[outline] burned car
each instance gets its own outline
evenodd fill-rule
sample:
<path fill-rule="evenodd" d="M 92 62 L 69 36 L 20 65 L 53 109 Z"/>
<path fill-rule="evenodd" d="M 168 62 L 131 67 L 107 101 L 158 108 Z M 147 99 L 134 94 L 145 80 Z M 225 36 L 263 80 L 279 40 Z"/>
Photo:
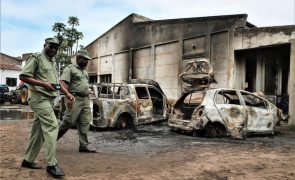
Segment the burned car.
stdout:
<path fill-rule="evenodd" d="M 229 135 L 234 138 L 243 138 L 250 133 L 267 133 L 274 134 L 274 126 L 278 124 L 281 119 L 281 110 L 266 99 L 246 91 L 226 88 L 218 88 L 214 89 L 210 88 L 210 83 L 217 83 L 214 77 L 213 69 L 208 60 L 204 59 L 190 61 L 186 66 L 185 70 L 186 71 L 179 75 L 183 82 L 190 84 L 184 88 L 184 91 L 172 108 L 168 123 L 168 124 L 172 129 L 190 132 L 195 136 L 197 132 L 205 132 L 206 137 L 221 137 Z"/>
<path fill-rule="evenodd" d="M 252 133 L 267 134 L 274 134 L 274 126 L 279 123 L 281 115 L 281 111 L 273 104 L 267 100 L 252 93 L 246 91 L 233 89 L 217 88 L 218 89 L 195 90 L 183 93 L 181 97 L 176 101 L 168 121 L 168 125 L 174 129 L 178 129 L 186 131 L 195 132 L 203 129 L 208 137 L 222 137 L 230 134 L 234 138 L 244 138 L 246 134 Z"/>
<path fill-rule="evenodd" d="M 168 116 L 167 105 L 167 99 L 157 82 L 150 80 L 134 80 L 129 83 L 105 83 L 97 84 L 93 85 L 94 95 L 95 93 L 95 98 L 90 97 L 93 117 L 92 126 L 100 128 L 106 128 L 111 127 L 124 128 L 128 126 L 145 124 L 154 122 L 158 121 L 167 120 Z"/>

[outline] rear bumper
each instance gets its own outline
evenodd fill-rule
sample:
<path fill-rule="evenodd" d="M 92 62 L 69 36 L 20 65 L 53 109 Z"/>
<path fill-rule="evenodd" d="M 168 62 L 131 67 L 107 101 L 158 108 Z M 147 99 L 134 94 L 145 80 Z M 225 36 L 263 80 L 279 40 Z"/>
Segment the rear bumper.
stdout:
<path fill-rule="evenodd" d="M 190 126 L 188 126 L 188 125 L 190 121 L 188 120 L 180 120 L 172 119 L 171 121 L 171 118 L 168 122 L 168 126 L 173 127 L 171 128 L 179 129 L 187 131 L 191 131 L 195 129 L 194 128 Z"/>

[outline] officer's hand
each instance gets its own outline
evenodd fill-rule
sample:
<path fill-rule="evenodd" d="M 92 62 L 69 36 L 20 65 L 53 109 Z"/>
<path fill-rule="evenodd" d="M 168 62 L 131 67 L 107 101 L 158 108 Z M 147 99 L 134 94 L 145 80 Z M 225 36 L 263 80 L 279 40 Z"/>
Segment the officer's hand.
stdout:
<path fill-rule="evenodd" d="M 67 99 L 70 101 L 75 101 L 75 97 L 71 94 L 70 93 L 66 95 Z"/>
<path fill-rule="evenodd" d="M 74 101 L 68 100 L 67 103 L 67 107 L 68 109 L 72 109 Z"/>
<path fill-rule="evenodd" d="M 52 87 L 51 83 L 47 82 L 44 82 L 43 87 L 47 90 L 54 91 L 55 90 L 53 86 Z"/>

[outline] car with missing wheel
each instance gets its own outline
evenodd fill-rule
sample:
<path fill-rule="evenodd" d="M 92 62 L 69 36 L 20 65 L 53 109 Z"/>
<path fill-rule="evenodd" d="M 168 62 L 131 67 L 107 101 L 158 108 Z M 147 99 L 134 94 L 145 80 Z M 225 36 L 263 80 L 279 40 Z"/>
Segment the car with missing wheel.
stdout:
<path fill-rule="evenodd" d="M 282 119 L 282 111 L 269 101 L 266 99 L 253 93 L 242 90 L 239 90 L 227 88 L 210 88 L 210 83 L 217 83 L 214 77 L 213 69 L 208 60 L 204 59 L 190 61 L 186 66 L 184 72 L 180 74 L 180 77 L 186 85 L 182 94 L 173 106 L 169 117 L 168 124 L 173 130 L 179 130 L 183 132 L 191 132 L 194 136 L 201 132 L 205 133 L 206 137 L 223 137 L 229 135 L 233 138 L 240 139 L 245 138 L 247 134 L 253 133 L 268 134 L 274 134 L 274 127 L 279 124 Z"/>
<path fill-rule="evenodd" d="M 142 80 L 134 79 L 127 83 L 100 83 L 92 85 L 93 94 L 90 98 L 93 119 L 91 123 L 92 127 L 101 128 L 113 128 L 113 127 L 121 129 L 125 128 L 129 126 L 133 126 L 167 120 L 168 116 L 168 110 L 167 99 L 165 95 L 160 87 L 158 83 L 152 80 Z"/>
<path fill-rule="evenodd" d="M 202 131 L 204 131 L 207 137 L 223 137 L 229 135 L 233 138 L 242 139 L 248 134 L 252 133 L 267 134 L 274 134 L 274 127 L 279 124 L 282 116 L 280 109 L 266 99 L 247 91 L 224 88 L 215 88 L 217 89 L 194 90 L 183 93 L 181 97 L 176 102 L 171 111 L 171 114 L 168 121 L 168 125 L 175 130 L 180 130 L 195 133 Z"/>

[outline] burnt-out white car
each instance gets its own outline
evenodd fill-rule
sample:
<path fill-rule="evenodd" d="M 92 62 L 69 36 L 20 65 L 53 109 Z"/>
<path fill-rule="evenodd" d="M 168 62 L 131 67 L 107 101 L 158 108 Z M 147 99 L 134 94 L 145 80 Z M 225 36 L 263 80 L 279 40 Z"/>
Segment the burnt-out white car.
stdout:
<path fill-rule="evenodd" d="M 223 137 L 229 135 L 234 138 L 244 138 L 248 133 L 270 134 L 274 134 L 274 127 L 280 123 L 281 111 L 274 104 L 263 98 L 247 91 L 231 89 L 218 88 L 216 89 L 194 90 L 184 92 L 182 95 L 176 102 L 172 108 L 168 123 L 171 128 L 175 130 L 179 130 L 196 133 L 201 131 L 205 132 L 207 137 Z"/>
<path fill-rule="evenodd" d="M 93 118 L 92 125 L 93 127 L 102 128 L 110 128 L 115 127 L 121 129 L 130 126 L 152 123 L 158 121 L 167 120 L 169 113 L 168 114 L 167 98 L 158 84 L 158 83 L 152 80 L 137 80 L 135 79 L 128 83 L 107 83 L 95 84 L 92 89 L 94 90 L 95 97 L 90 97 L 91 101 L 91 105 Z"/>

